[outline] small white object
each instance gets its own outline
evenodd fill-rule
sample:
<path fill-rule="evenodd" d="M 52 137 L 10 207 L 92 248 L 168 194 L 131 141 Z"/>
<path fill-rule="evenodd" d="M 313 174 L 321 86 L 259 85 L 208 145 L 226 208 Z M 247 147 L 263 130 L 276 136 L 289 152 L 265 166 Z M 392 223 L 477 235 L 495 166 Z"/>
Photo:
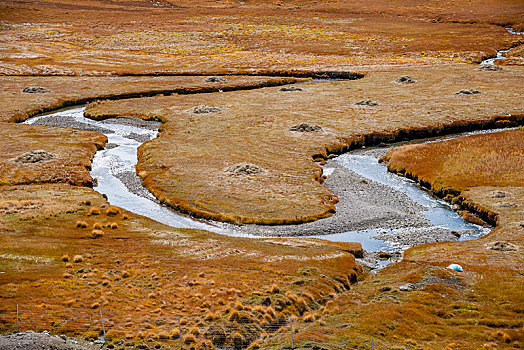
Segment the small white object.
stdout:
<path fill-rule="evenodd" d="M 447 268 L 455 271 L 462 272 L 463 270 L 462 266 L 457 264 L 450 264 Z"/>

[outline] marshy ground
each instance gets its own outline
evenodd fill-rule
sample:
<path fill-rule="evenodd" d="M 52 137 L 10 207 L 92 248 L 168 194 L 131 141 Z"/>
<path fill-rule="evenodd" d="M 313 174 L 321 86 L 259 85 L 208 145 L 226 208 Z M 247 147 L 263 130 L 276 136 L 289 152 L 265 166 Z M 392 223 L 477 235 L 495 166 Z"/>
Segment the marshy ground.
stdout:
<path fill-rule="evenodd" d="M 323 185 L 322 164 L 333 155 L 359 147 L 474 129 L 523 125 L 523 36 L 511 35 L 503 26 L 524 30 L 522 1 L 347 2 L 199 1 L 195 2 L 94 0 L 81 2 L 39 0 L 34 2 L 3 1 L 0 6 L 0 243 L 0 330 L 14 331 L 16 303 L 22 307 L 22 329 L 44 330 L 96 340 L 101 328 L 92 319 L 102 309 L 107 316 L 108 338 L 114 347 L 171 347 L 179 342 L 177 315 L 182 317 L 187 348 L 204 349 L 224 344 L 242 348 L 280 349 L 289 346 L 286 319 L 294 318 L 296 348 L 319 346 L 328 349 L 369 348 L 371 338 L 378 349 L 442 349 L 519 348 L 523 346 L 522 239 L 524 232 L 524 137 L 521 129 L 421 145 L 410 145 L 391 150 L 385 159 L 390 170 L 412 177 L 452 203 L 469 220 L 497 225 L 491 234 L 474 241 L 424 244 L 407 250 L 402 260 L 370 275 L 354 259 L 363 253 L 359 244 L 304 239 L 227 237 L 200 230 L 175 229 L 115 207 L 92 188 L 91 161 L 96 151 L 106 146 L 107 137 L 95 131 L 16 124 L 38 113 L 77 103 L 89 103 L 85 114 L 94 119 L 129 116 L 162 122 L 159 137 L 140 146 L 137 172 L 148 189 L 163 203 L 198 217 L 245 224 L 321 223 L 336 217 L 336 206 L 347 205 L 346 197 Z M 516 47 L 497 63 L 501 70 L 477 70 L 479 61 L 509 47 Z M 327 72 L 363 74 L 359 80 L 311 82 Z M 445 267 L 458 262 L 465 269 L 460 274 Z M 362 179 L 348 178 L 355 186 Z"/>

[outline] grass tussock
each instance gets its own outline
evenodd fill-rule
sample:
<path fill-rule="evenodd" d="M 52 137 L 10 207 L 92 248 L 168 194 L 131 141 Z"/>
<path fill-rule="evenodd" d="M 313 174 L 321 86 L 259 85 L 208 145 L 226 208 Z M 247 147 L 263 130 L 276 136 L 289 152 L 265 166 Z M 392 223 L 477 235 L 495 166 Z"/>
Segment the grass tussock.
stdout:
<path fill-rule="evenodd" d="M 187 345 L 196 343 L 197 341 L 197 339 L 195 335 L 191 334 L 186 334 L 183 338 L 183 343 Z"/>
<path fill-rule="evenodd" d="M 88 238 L 92 239 L 96 239 L 104 236 L 104 231 L 96 229 L 94 229 L 88 236 Z"/>
<path fill-rule="evenodd" d="M 106 215 L 109 216 L 116 216 L 116 215 L 120 214 L 120 209 L 114 206 L 110 206 L 106 211 Z"/>
<path fill-rule="evenodd" d="M 87 215 L 90 216 L 96 215 L 100 215 L 101 214 L 101 210 L 100 209 L 96 207 L 92 207 L 89 211 Z"/>
<path fill-rule="evenodd" d="M 79 228 L 87 228 L 88 226 L 87 222 L 83 221 L 77 221 L 76 223 L 76 227 Z"/>
<path fill-rule="evenodd" d="M 102 224 L 99 222 L 94 222 L 93 225 L 93 230 L 102 230 L 103 228 Z"/>

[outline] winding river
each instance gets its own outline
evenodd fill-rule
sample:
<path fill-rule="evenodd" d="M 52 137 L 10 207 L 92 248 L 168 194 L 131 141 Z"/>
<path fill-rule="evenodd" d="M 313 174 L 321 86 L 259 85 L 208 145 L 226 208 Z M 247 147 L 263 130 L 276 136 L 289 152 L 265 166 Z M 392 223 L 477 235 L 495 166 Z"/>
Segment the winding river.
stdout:
<path fill-rule="evenodd" d="M 24 123 L 29 124 L 68 127 L 99 131 L 108 137 L 106 148 L 97 152 L 93 158 L 91 175 L 95 180 L 95 190 L 106 195 L 111 204 L 175 228 L 189 228 L 205 230 L 219 234 L 255 238 L 263 238 L 268 236 L 255 235 L 235 225 L 198 220 L 176 212 L 160 203 L 141 183 L 141 179 L 136 175 L 137 149 L 143 143 L 156 137 L 159 124 L 124 118 L 115 118 L 102 121 L 94 121 L 84 117 L 85 107 L 81 106 L 31 118 Z M 360 242 L 366 252 L 400 252 L 418 243 L 401 239 L 409 235 L 425 236 L 432 230 L 451 232 L 460 232 L 458 239 L 463 240 L 475 239 L 488 233 L 490 229 L 466 222 L 445 202 L 436 198 L 413 181 L 388 172 L 384 164 L 379 163 L 376 151 L 364 149 L 344 154 L 333 159 L 337 165 L 372 182 L 385 186 L 392 192 L 404 196 L 417 205 L 422 207 L 426 223 L 426 227 L 376 227 L 351 231 L 295 237 L 294 239 L 311 237 L 343 242 Z M 494 65 L 497 60 L 505 58 L 504 54 L 512 49 L 497 51 L 497 56 L 483 60 L 480 65 Z M 336 170 L 328 164 L 324 169 L 324 173 L 328 178 Z M 510 28 L 505 28 L 509 33 L 524 36 L 524 32 L 517 32 Z M 438 140 L 476 133 L 449 136 Z M 381 261 L 378 266 L 385 266 L 389 261 Z M 380 149 L 379 153 L 384 154 L 387 149 Z"/>
<path fill-rule="evenodd" d="M 494 65 L 495 61 L 506 58 L 504 55 L 505 54 L 511 50 L 513 48 L 508 48 L 510 49 L 506 49 L 500 50 L 498 51 L 496 56 L 494 57 L 488 58 L 483 60 L 480 64 L 483 65 Z M 513 29 L 514 28 L 509 27 L 505 27 L 505 28 L 510 34 L 517 35 L 524 35 L 524 32 L 518 32 Z"/>
<path fill-rule="evenodd" d="M 164 224 L 177 228 L 192 228 L 210 231 L 218 234 L 256 238 L 260 238 L 265 236 L 248 234 L 234 225 L 198 220 L 174 211 L 158 202 L 150 192 L 141 185 L 141 179 L 135 174 L 135 166 L 137 162 L 137 149 L 143 142 L 156 138 L 158 125 L 152 125 L 139 120 L 124 118 L 115 118 L 102 121 L 94 121 L 84 117 L 85 107 L 78 107 L 32 118 L 26 121 L 26 124 L 74 127 L 102 132 L 109 138 L 106 148 L 97 152 L 93 160 L 91 174 L 96 181 L 95 190 L 106 195 L 110 203 L 137 214 L 142 215 Z M 412 180 L 389 173 L 385 165 L 378 162 L 377 156 L 372 154 L 372 150 L 360 150 L 340 155 L 333 160 L 348 170 L 356 173 L 370 181 L 385 185 L 392 191 L 405 194 L 411 200 L 424 208 L 426 220 L 435 228 L 461 232 L 460 240 L 474 239 L 487 233 L 488 229 L 466 222 L 452 210 L 446 202 L 436 199 Z M 424 235 L 428 227 L 418 228 L 388 228 L 384 227 L 342 232 L 324 235 L 305 236 L 343 242 L 360 242 L 365 250 L 369 252 L 384 251 L 388 252 L 403 251 L 412 245 L 388 239 L 391 235 L 399 237 L 420 229 L 420 235 Z M 329 177 L 333 170 L 326 166 L 323 173 Z M 381 234 L 386 237 L 378 238 Z M 305 238 L 301 236 L 294 239 Z"/>

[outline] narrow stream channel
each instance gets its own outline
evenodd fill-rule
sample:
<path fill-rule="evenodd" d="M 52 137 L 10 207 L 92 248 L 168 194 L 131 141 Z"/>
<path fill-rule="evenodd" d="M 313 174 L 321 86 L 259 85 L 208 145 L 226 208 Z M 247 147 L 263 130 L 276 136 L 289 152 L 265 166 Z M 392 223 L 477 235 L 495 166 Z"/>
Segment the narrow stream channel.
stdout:
<path fill-rule="evenodd" d="M 99 131 L 108 137 L 106 148 L 97 152 L 93 160 L 91 175 L 96 181 L 95 190 L 106 195 L 111 204 L 175 228 L 189 228 L 205 230 L 219 234 L 255 238 L 266 238 L 270 236 L 293 236 L 297 227 L 303 229 L 295 239 L 308 238 L 318 238 L 341 242 L 359 242 L 368 254 L 377 256 L 379 252 L 387 252 L 399 258 L 402 251 L 412 246 L 430 241 L 455 240 L 469 240 L 478 238 L 488 233 L 491 229 L 465 222 L 446 202 L 437 199 L 413 181 L 388 172 L 386 166 L 378 162 L 378 158 L 385 153 L 388 149 L 360 150 L 344 154 L 330 161 L 324 168 L 324 174 L 328 177 L 326 185 L 332 177 L 355 182 L 355 176 L 362 178 L 361 182 L 374 184 L 374 190 L 379 192 L 385 189 L 390 195 L 377 198 L 386 199 L 388 196 L 401 204 L 386 207 L 368 205 L 373 211 L 385 210 L 390 216 L 381 221 L 379 216 L 369 222 L 369 226 L 352 230 L 341 229 L 340 222 L 328 228 L 330 218 L 311 223 L 278 228 L 273 231 L 256 225 L 247 225 L 240 227 L 234 225 L 198 220 L 176 212 L 160 203 L 141 183 L 141 179 L 136 175 L 137 149 L 143 143 L 156 137 L 159 124 L 126 118 L 115 118 L 102 121 L 94 121 L 84 117 L 85 107 L 79 107 L 31 118 L 24 123 L 28 124 L 67 127 Z M 503 55 L 512 49 L 497 51 L 497 56 L 483 60 L 480 65 L 494 65 L 495 61 L 506 57 Z M 398 221 L 399 213 L 403 211 L 411 214 L 415 207 L 419 217 L 402 217 Z M 367 263 L 370 268 L 382 267 L 388 264 L 390 260 Z M 509 33 L 524 36 L 524 32 L 517 32 L 510 28 L 505 28 Z M 348 211 L 336 209 L 338 217 L 347 215 Z M 342 219 L 342 227 L 354 225 L 351 221 Z M 446 139 L 474 133 L 466 133 L 461 135 L 453 135 L 440 139 Z M 393 223 L 387 222 L 393 216 Z M 362 202 L 370 199 L 363 197 Z M 366 218 L 364 211 L 361 215 Z"/>
<path fill-rule="evenodd" d="M 99 151 L 95 154 L 92 164 L 91 176 L 96 180 L 95 190 L 106 195 L 111 204 L 125 209 L 134 213 L 148 217 L 158 222 L 177 228 L 189 228 L 205 230 L 220 234 L 233 235 L 242 234 L 223 229 L 218 226 L 193 219 L 178 213 L 160 204 L 150 192 L 141 185 L 141 179 L 136 175 L 135 166 L 137 162 L 137 149 L 143 142 L 156 138 L 158 125 L 152 127 L 146 123 L 142 125 L 138 122 L 130 123 L 128 118 L 109 119 L 104 121 L 95 121 L 84 117 L 85 106 L 27 119 L 26 124 L 71 127 L 97 131 L 102 133 L 108 137 L 108 143 L 105 149 Z"/>
<path fill-rule="evenodd" d="M 264 238 L 283 235 L 270 233 L 262 235 L 249 231 L 249 225 L 239 227 L 234 225 L 197 220 L 176 212 L 169 208 L 160 204 L 150 192 L 141 185 L 141 179 L 136 175 L 137 149 L 144 142 L 156 137 L 159 124 L 126 118 L 115 118 L 102 121 L 96 121 L 84 118 L 84 106 L 28 119 L 25 124 L 71 127 L 99 131 L 108 137 L 106 148 L 97 152 L 93 160 L 91 175 L 96 181 L 95 190 L 106 195 L 110 203 L 135 213 L 176 228 L 192 228 L 210 231 L 218 234 L 256 238 Z M 413 181 L 388 172 L 386 166 L 378 162 L 378 157 L 388 150 L 384 148 L 372 150 L 359 150 L 342 155 L 330 161 L 339 165 L 339 171 L 353 172 L 388 189 L 394 198 L 396 193 L 405 195 L 418 206 L 422 208 L 425 223 L 414 227 L 376 227 L 325 234 L 324 230 L 314 230 L 315 234 L 303 235 L 295 238 L 318 238 L 342 242 L 359 242 L 367 252 L 400 252 L 414 245 L 421 244 L 420 237 L 431 236 L 431 232 L 445 232 L 449 235 L 450 231 L 460 232 L 460 240 L 475 239 L 489 232 L 489 229 L 468 223 L 455 213 L 447 203 L 435 198 Z M 325 166 L 324 173 L 329 178 L 336 169 Z M 379 261 L 377 268 L 387 265 L 390 261 Z M 302 225 L 291 225 L 291 230 Z M 428 238 L 432 240 L 450 240 L 445 239 Z M 407 237 L 418 236 L 418 240 Z M 323 225 L 321 219 L 317 224 Z"/>
<path fill-rule="evenodd" d="M 495 61 L 506 58 L 504 55 L 505 54 L 511 50 L 513 48 L 508 49 L 498 50 L 496 57 L 488 58 L 483 60 L 480 64 L 483 65 L 494 65 Z M 519 35 L 524 35 L 524 32 L 520 32 L 514 31 L 514 29 L 510 27 L 505 27 L 505 28 L 510 34 Z"/>

